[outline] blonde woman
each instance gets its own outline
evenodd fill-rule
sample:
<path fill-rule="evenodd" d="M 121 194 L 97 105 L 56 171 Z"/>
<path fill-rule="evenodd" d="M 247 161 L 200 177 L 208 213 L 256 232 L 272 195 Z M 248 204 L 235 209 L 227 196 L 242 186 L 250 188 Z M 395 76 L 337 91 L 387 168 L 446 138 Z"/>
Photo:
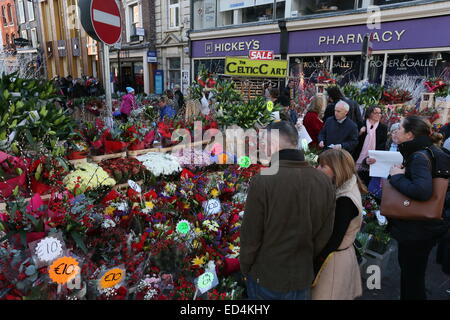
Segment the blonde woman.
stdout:
<path fill-rule="evenodd" d="M 312 147 L 317 147 L 318 143 L 318 136 L 320 132 L 324 125 L 323 121 L 321 120 L 325 106 L 325 101 L 321 97 L 315 96 L 312 100 L 309 107 L 307 112 L 303 120 L 303 124 L 305 127 L 312 140 L 309 146 Z"/>
<path fill-rule="evenodd" d="M 316 259 L 315 264 L 316 278 L 313 285 L 312 300 L 351 300 L 362 295 L 362 287 L 360 271 L 353 243 L 362 223 L 362 212 L 363 208 L 361 194 L 368 191 L 357 176 L 355 163 L 350 153 L 342 149 L 329 149 L 320 154 L 318 169 L 328 175 L 332 180 L 336 188 L 336 205 L 333 232 L 327 244 Z"/>

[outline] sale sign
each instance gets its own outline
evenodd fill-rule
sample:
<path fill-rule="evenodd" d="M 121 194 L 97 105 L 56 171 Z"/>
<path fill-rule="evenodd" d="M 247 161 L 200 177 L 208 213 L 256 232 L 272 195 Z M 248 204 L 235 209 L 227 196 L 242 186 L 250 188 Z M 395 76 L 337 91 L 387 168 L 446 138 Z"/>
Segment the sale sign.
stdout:
<path fill-rule="evenodd" d="M 274 52 L 272 51 L 254 50 L 250 50 L 249 53 L 249 59 L 254 60 L 274 60 Z"/>

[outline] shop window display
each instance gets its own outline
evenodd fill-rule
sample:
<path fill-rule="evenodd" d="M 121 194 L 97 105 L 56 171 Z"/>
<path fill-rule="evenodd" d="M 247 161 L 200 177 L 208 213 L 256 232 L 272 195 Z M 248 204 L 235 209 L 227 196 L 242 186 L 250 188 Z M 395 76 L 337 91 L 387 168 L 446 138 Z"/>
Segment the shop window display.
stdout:
<path fill-rule="evenodd" d="M 325 73 L 329 73 L 329 68 L 330 58 L 328 55 L 323 57 L 291 57 L 289 65 L 290 65 L 290 77 L 296 78 L 301 77 L 305 79 L 309 79 L 314 82 L 316 82 L 318 77 L 322 76 Z"/>

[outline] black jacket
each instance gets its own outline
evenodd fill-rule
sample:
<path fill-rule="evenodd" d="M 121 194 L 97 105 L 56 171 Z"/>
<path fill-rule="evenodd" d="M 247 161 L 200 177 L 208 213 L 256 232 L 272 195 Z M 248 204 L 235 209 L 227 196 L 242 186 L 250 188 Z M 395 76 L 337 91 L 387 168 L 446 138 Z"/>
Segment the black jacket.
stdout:
<path fill-rule="evenodd" d="M 383 124 L 380 122 L 376 130 L 376 149 L 374 150 L 386 150 L 387 140 L 387 130 L 388 132 L 387 126 Z M 359 140 L 358 145 L 355 150 L 353 155 L 354 155 L 355 162 L 359 157 L 363 147 L 365 140 L 367 136 L 367 131 L 365 132 L 359 136 Z"/>
<path fill-rule="evenodd" d="M 423 157 L 426 153 L 425 148 L 430 147 L 438 158 L 443 153 L 438 151 L 440 149 L 432 145 L 432 140 L 427 136 L 418 137 L 411 141 L 400 144 L 399 149 L 404 158 L 405 174 L 399 174 L 389 177 L 389 181 L 393 187 L 403 194 L 413 199 L 420 201 L 426 201 L 430 199 L 432 195 L 432 183 L 433 175 L 430 158 Z M 443 235 L 448 227 L 444 221 L 419 221 L 407 220 L 389 219 L 388 228 L 393 238 L 400 242 L 409 241 L 422 241 L 436 239 Z"/>
<path fill-rule="evenodd" d="M 342 100 L 349 104 L 350 108 L 349 112 L 347 116 L 348 117 L 354 122 L 357 124 L 359 130 L 364 124 L 364 123 L 360 110 L 359 106 L 357 102 L 347 98 L 343 98 Z M 323 121 L 325 122 L 329 117 L 333 117 L 336 103 L 332 103 L 328 104 L 324 114 Z"/>
<path fill-rule="evenodd" d="M 325 148 L 332 144 L 341 144 L 342 148 L 352 153 L 356 147 L 358 143 L 358 129 L 356 125 L 352 120 L 347 117 L 343 123 L 339 123 L 334 116 L 327 119 L 324 126 L 320 132 L 318 138 L 318 142 L 323 141 L 325 145 Z"/>

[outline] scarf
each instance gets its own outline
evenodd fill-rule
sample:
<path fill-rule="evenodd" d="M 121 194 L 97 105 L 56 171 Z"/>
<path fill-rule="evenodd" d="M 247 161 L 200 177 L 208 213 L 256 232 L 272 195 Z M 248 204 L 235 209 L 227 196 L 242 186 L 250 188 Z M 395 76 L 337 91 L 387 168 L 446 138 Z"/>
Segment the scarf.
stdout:
<path fill-rule="evenodd" d="M 336 199 L 340 198 L 341 197 L 347 197 L 351 199 L 354 204 L 357 208 L 359 213 L 361 214 L 363 209 L 361 193 L 358 187 L 357 179 L 356 175 L 353 175 L 350 179 L 346 181 L 343 185 L 336 189 Z"/>
<path fill-rule="evenodd" d="M 364 161 L 368 156 L 369 149 L 370 150 L 376 150 L 376 131 L 378 127 L 379 123 L 380 122 L 376 122 L 376 123 L 372 125 L 369 120 L 368 118 L 366 121 L 366 130 L 367 134 L 363 145 L 362 150 L 358 159 L 357 162 L 358 170 L 361 167 Z"/>
<path fill-rule="evenodd" d="M 429 136 L 419 136 L 414 139 L 410 141 L 405 142 L 398 145 L 398 151 L 401 153 L 404 158 L 404 165 L 406 166 L 408 160 L 412 154 L 418 151 L 423 150 L 427 147 L 429 147 L 433 144 L 432 141 Z"/>

